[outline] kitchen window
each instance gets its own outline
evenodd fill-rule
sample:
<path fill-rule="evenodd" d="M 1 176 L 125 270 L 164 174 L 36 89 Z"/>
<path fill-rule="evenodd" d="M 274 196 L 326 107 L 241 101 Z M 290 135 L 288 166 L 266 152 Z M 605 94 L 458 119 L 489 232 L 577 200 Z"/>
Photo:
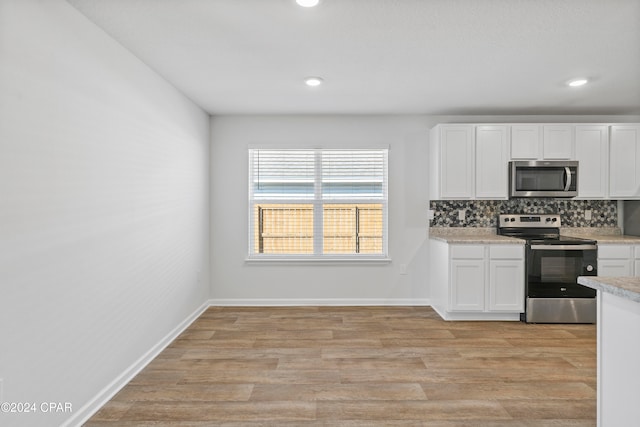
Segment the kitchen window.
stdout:
<path fill-rule="evenodd" d="M 357 150 L 335 149 L 309 149 L 301 150 L 249 149 L 249 259 L 365 260 L 386 259 L 387 255 L 388 149 L 363 149 Z"/>

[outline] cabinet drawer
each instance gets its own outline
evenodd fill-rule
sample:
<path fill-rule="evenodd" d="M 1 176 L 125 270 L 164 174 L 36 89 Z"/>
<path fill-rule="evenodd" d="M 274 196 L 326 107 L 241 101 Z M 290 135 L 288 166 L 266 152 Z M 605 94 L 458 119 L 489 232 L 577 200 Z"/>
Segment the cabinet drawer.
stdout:
<path fill-rule="evenodd" d="M 490 259 L 524 259 L 524 247 L 519 245 L 490 245 L 489 248 Z"/>
<path fill-rule="evenodd" d="M 632 254 L 631 254 L 633 246 L 629 245 L 598 245 L 598 259 L 626 259 L 631 258 Z"/>
<path fill-rule="evenodd" d="M 451 245 L 451 259 L 484 259 L 484 245 Z"/>

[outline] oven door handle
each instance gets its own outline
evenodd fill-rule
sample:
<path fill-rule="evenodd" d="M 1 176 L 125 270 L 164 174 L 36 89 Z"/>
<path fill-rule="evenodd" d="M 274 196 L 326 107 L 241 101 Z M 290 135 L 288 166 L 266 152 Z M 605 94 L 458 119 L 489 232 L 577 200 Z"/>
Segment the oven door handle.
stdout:
<path fill-rule="evenodd" d="M 556 251 L 565 250 L 576 250 L 574 251 L 583 250 L 596 250 L 598 245 L 592 245 L 588 244 L 584 245 L 546 245 L 531 245 L 531 250 L 558 250 Z"/>

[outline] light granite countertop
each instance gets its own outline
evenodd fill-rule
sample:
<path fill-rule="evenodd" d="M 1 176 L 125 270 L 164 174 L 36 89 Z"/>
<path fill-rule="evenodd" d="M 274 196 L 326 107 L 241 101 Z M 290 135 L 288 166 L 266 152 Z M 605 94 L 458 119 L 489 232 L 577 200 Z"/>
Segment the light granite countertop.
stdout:
<path fill-rule="evenodd" d="M 561 228 L 561 234 L 574 237 L 596 240 L 600 244 L 640 244 L 640 236 L 634 236 L 622 235 L 620 228 L 614 227 L 616 228 Z"/>
<path fill-rule="evenodd" d="M 605 235 L 583 234 L 566 234 L 575 237 L 596 240 L 598 244 L 626 244 L 631 245 L 636 244 L 640 244 L 640 236 L 614 235 Z"/>
<path fill-rule="evenodd" d="M 599 291 L 610 293 L 619 297 L 640 303 L 640 277 L 611 277 L 589 276 L 580 276 L 577 283 Z"/>
<path fill-rule="evenodd" d="M 429 228 L 429 238 L 455 244 L 517 244 L 522 245 L 526 243 L 525 240 L 498 235 L 497 236 L 495 228 L 450 227 L 448 228 Z"/>
<path fill-rule="evenodd" d="M 521 239 L 497 235 L 495 228 L 453 227 L 431 227 L 429 230 L 429 237 L 433 239 L 443 241 L 449 243 L 472 244 L 523 244 L 526 242 Z M 620 228 L 595 228 L 586 227 L 584 228 L 561 228 L 562 235 L 594 240 L 599 244 L 640 244 L 640 236 L 630 236 L 621 234 Z"/>

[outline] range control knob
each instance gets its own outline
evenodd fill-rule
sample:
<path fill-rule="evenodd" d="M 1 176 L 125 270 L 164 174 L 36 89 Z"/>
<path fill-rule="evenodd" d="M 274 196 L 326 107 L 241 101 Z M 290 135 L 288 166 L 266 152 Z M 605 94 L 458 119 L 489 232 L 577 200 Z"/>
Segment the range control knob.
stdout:
<path fill-rule="evenodd" d="M 551 220 L 551 218 L 546 218 L 546 222 L 550 222 Z"/>
<path fill-rule="evenodd" d="M 586 269 L 588 272 L 592 272 L 594 269 L 595 268 L 591 265 L 587 265 L 586 268 Z"/>

